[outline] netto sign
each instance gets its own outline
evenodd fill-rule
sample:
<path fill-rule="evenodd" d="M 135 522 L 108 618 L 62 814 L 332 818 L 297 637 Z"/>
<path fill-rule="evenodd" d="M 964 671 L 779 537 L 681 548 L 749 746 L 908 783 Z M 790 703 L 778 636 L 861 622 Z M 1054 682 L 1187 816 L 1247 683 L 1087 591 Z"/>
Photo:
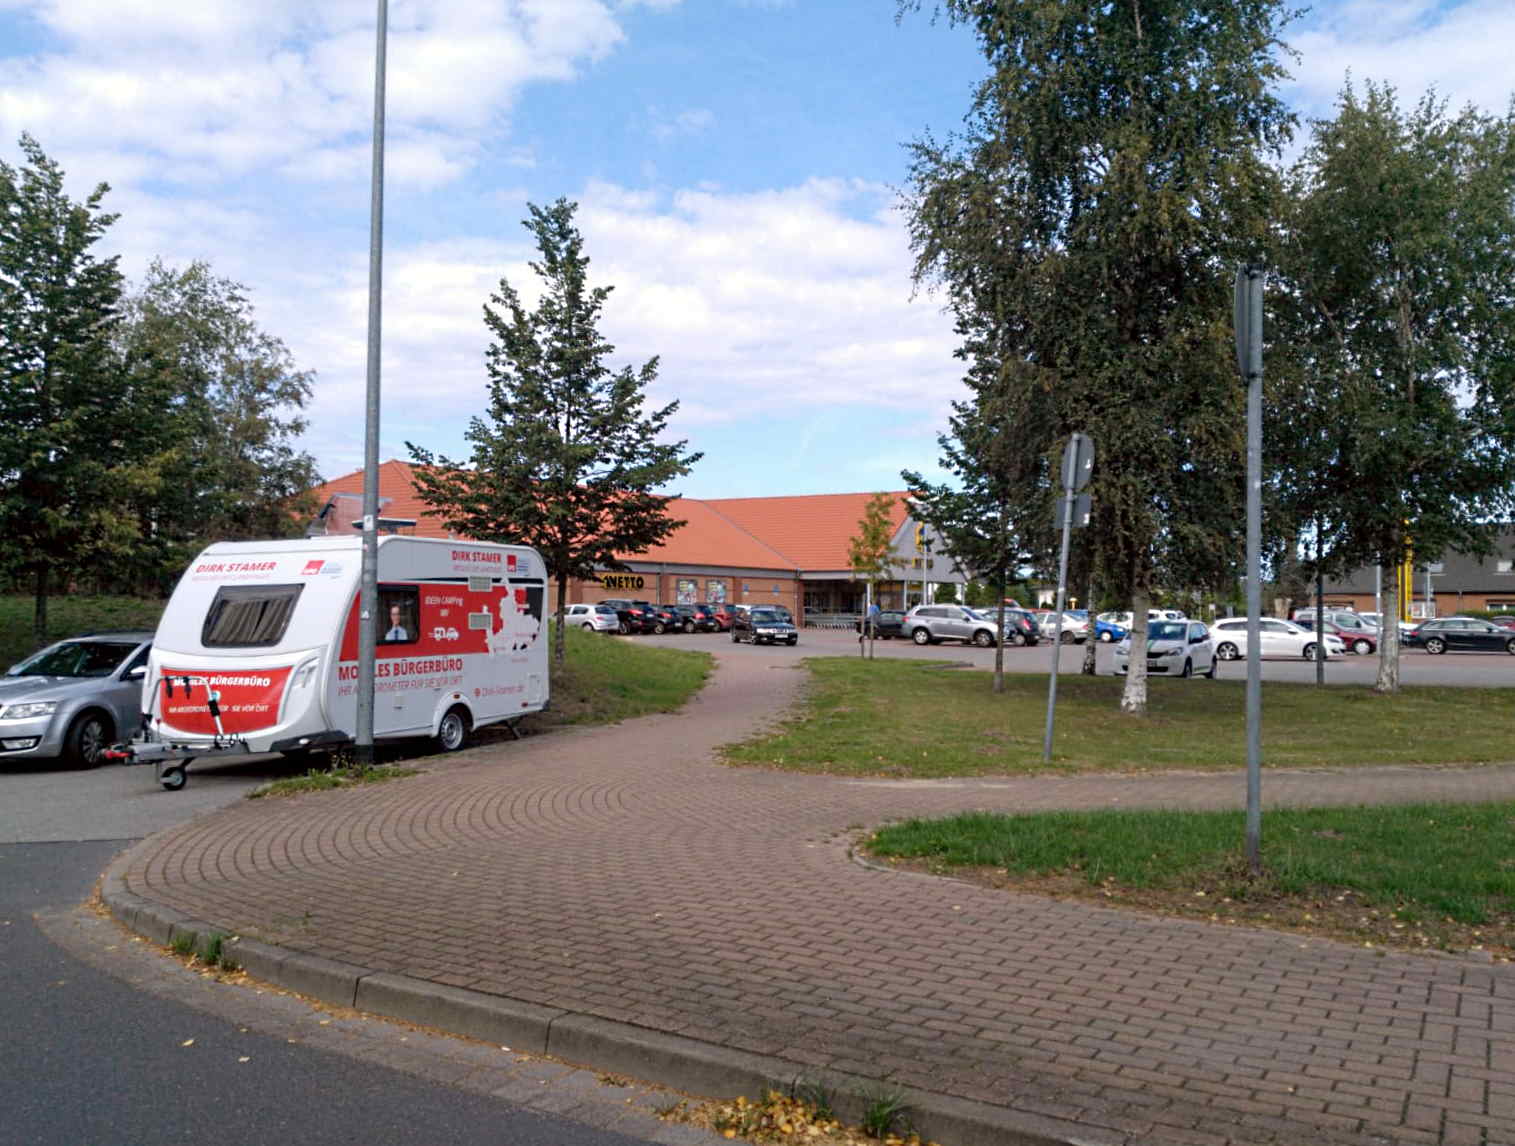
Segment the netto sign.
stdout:
<path fill-rule="evenodd" d="M 600 584 L 608 589 L 631 590 L 642 590 L 644 586 L 644 579 L 641 575 L 633 574 L 607 573 L 600 575 L 598 579 Z"/>

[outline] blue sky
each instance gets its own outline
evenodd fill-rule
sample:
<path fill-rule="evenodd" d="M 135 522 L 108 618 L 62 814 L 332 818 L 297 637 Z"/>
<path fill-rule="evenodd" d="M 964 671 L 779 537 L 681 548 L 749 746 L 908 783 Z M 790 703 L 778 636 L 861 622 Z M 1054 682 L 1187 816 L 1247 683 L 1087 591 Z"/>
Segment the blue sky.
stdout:
<path fill-rule="evenodd" d="M 383 457 L 406 457 L 405 440 L 459 457 L 467 420 L 485 405 L 481 308 L 502 275 L 531 297 L 524 204 L 574 198 L 597 281 L 615 284 L 603 328 L 626 364 L 662 357 L 653 402 L 681 401 L 674 431 L 707 456 L 678 488 L 696 497 L 749 496 L 898 488 L 901 467 L 931 471 L 950 402 L 960 394 L 953 334 L 936 298 L 911 293 L 910 258 L 896 199 L 911 138 L 956 127 L 981 67 L 970 36 L 917 12 L 896 23 L 893 0 L 390 0 Z M 306 444 L 328 477 L 361 465 L 373 0 L 0 0 L 0 154 L 14 162 L 18 133 L 29 130 L 67 170 L 75 194 L 109 181 L 108 207 L 122 214 L 109 239 L 133 277 L 155 256 L 175 264 L 198 258 L 247 285 L 261 320 L 317 378 Z M 1286 34 L 1301 56 L 1285 95 L 1303 116 L 1326 112 L 1346 73 L 1396 82 L 1407 102 L 1432 85 L 1453 101 L 1503 111 L 1510 95 L 1508 45 L 1515 42 L 1515 5 L 1506 0 L 1338 0 L 1320 3 Z"/>

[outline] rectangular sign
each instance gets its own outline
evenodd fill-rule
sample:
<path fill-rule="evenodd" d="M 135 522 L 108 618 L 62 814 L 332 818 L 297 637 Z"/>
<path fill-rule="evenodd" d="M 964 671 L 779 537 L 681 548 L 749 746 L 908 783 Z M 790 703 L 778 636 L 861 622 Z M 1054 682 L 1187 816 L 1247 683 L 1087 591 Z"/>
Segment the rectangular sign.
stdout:
<path fill-rule="evenodd" d="M 610 573 L 602 573 L 598 579 L 600 584 L 606 588 L 625 590 L 642 590 L 644 586 L 644 578 L 638 574 Z"/>
<path fill-rule="evenodd" d="M 178 670 L 165 665 L 159 685 L 160 715 L 164 724 L 178 731 L 197 735 L 214 736 L 218 730 L 209 709 L 209 692 L 218 692 L 222 730 L 229 734 L 246 734 L 277 724 L 280 706 L 291 668 L 244 670 Z"/>

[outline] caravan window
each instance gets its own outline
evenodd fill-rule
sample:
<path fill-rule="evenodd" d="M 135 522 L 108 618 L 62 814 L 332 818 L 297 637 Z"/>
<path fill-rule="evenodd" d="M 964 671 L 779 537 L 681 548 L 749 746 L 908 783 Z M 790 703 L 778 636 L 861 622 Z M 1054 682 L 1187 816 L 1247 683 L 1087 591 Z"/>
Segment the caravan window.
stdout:
<path fill-rule="evenodd" d="M 377 620 L 377 641 L 381 644 L 414 643 L 419 637 L 419 592 L 418 588 L 381 585 L 379 589 L 379 610 Z"/>
<path fill-rule="evenodd" d="M 219 588 L 202 624 L 202 646 L 226 648 L 275 646 L 282 640 L 304 585 L 297 584 L 268 586 L 224 586 Z"/>

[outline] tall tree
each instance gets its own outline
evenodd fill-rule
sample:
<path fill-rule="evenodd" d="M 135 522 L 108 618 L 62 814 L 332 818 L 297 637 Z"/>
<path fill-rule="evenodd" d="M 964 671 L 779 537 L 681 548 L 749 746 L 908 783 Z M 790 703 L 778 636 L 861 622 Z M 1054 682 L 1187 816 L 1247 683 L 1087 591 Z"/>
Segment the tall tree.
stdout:
<path fill-rule="evenodd" d="M 301 500 L 319 480 L 314 459 L 297 444 L 307 425 L 300 412 L 312 393 L 312 373 L 298 369 L 286 344 L 257 325 L 245 288 L 198 261 L 178 270 L 153 261 L 140 287 L 127 298 L 116 341 L 126 369 L 124 399 L 130 408 L 142 455 L 129 486 L 140 535 L 133 564 L 141 582 L 155 586 L 176 575 L 196 549 L 208 539 L 239 540 L 290 535 L 302 526 Z"/>
<path fill-rule="evenodd" d="M 1368 83 L 1360 94 L 1349 83 L 1339 98 L 1334 118 L 1314 123 L 1311 144 L 1291 175 L 1292 203 L 1282 289 L 1275 293 L 1288 336 L 1272 405 L 1289 424 L 1277 437 L 1292 448 L 1277 491 L 1286 525 L 1295 527 L 1320 515 L 1327 524 L 1321 560 L 1329 573 L 1380 564 L 1397 615 L 1399 565 L 1412 551 L 1416 562 L 1435 561 L 1447 550 L 1486 554 L 1494 536 L 1489 523 L 1515 512 L 1515 181 L 1515 108 L 1500 118 L 1469 109 L 1449 117 L 1445 103 L 1427 95 L 1412 110 L 1401 109 L 1392 87 Z M 1398 691 L 1398 628 L 1384 625 L 1376 690 Z"/>
<path fill-rule="evenodd" d="M 858 522 L 857 533 L 848 541 L 849 565 L 855 577 L 866 582 L 869 588 L 869 606 L 878 603 L 878 582 L 889 576 L 892 569 L 891 547 L 893 532 L 891 513 L 896 499 L 888 493 L 881 492 L 872 496 L 865 505 L 863 518 Z M 860 632 L 860 654 L 865 637 L 867 642 L 867 655 L 872 660 L 876 636 L 869 609 L 865 614 Z"/>
<path fill-rule="evenodd" d="M 902 471 L 902 479 L 915 494 L 920 514 L 947 540 L 946 548 L 961 565 L 988 574 L 996 587 L 996 614 L 999 630 L 992 690 L 1003 692 L 1004 607 L 1005 587 L 1013 573 L 1049 549 L 1052 503 L 1049 464 L 1039 445 L 1050 439 L 1046 403 L 1026 402 L 1027 393 L 1009 384 L 1002 364 L 993 355 L 992 332 L 974 331 L 967 315 L 957 325 L 966 342 L 958 354 L 968 362 L 969 400 L 954 403 L 947 434 L 938 435 L 941 467 L 952 476 L 951 483 L 928 483 L 919 472 Z"/>
<path fill-rule="evenodd" d="M 26 162 L 18 169 L 0 160 L 0 427 L 0 544 L 9 552 L 8 564 L 30 580 L 35 597 L 34 635 L 38 645 L 46 640 L 47 602 L 58 581 L 97 562 L 106 562 L 128 550 L 132 534 L 130 518 L 121 512 L 117 471 L 132 441 L 119 401 L 120 370 L 109 340 L 118 316 L 122 282 L 115 257 L 100 257 L 93 248 L 117 217 L 101 208 L 109 187 L 102 182 L 80 203 L 69 198 L 64 189 L 64 171 L 25 133 L 19 143 Z"/>
<path fill-rule="evenodd" d="M 1187 585 L 1218 580 L 1232 571 L 1243 498 L 1243 400 L 1230 347 L 1231 278 L 1237 261 L 1264 248 L 1279 182 L 1265 160 L 1288 138 L 1292 119 L 1271 88 L 1280 78 L 1278 31 L 1287 15 L 1284 0 L 1022 0 L 942 0 L 949 19 L 972 27 L 991 70 L 978 86 L 961 136 L 942 143 L 927 137 L 914 144 L 908 209 L 918 282 L 943 284 L 955 313 L 993 336 L 1005 377 L 1029 405 L 1046 403 L 1056 440 L 1083 430 L 1096 442 L 1100 458 L 1089 489 L 1104 527 L 1093 533 L 1095 577 L 1113 594 L 1130 599 L 1137 629 L 1122 709 L 1145 712 L 1145 609 L 1158 580 Z M 919 7 L 918 0 L 901 0 L 901 13 Z"/>
<path fill-rule="evenodd" d="M 525 226 L 534 238 L 541 259 L 529 265 L 543 283 L 537 309 L 527 312 L 518 293 L 504 277 L 484 310 L 485 322 L 495 339 L 486 352 L 490 399 L 487 418 L 473 418 L 466 436 L 474 448 L 468 466 L 406 443 L 421 468 L 416 473 L 418 493 L 449 526 L 475 539 L 534 545 L 558 582 L 555 661 L 562 665 L 568 579 L 592 577 L 598 568 L 625 569 L 621 557 L 644 551 L 684 524 L 667 512 L 674 495 L 654 492 L 689 471 L 702 454 L 687 452 L 687 441 L 662 441 L 678 402 L 644 413 L 645 391 L 658 375 L 656 357 L 634 371 L 629 365 L 613 371 L 607 361 L 615 350 L 596 329 L 612 286 L 590 287 L 582 237 L 573 221 L 576 205 L 561 199 L 545 209 L 531 204 Z"/>

